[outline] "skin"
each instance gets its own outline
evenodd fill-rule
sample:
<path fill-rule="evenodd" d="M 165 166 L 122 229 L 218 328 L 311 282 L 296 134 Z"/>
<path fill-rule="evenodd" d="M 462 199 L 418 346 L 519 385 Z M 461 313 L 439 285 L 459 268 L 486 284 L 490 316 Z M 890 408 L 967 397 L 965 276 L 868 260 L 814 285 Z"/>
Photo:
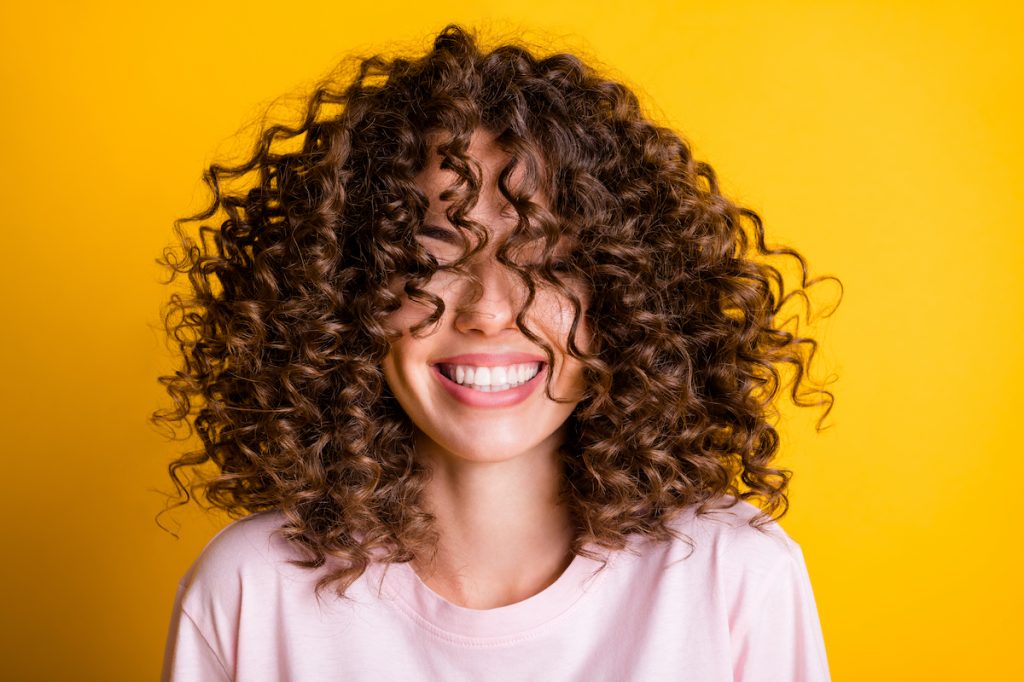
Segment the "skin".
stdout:
<path fill-rule="evenodd" d="M 439 272 L 424 288 L 445 300 L 445 313 L 435 331 L 415 339 L 408 329 L 432 312 L 431 306 L 404 298 L 403 306 L 390 317 L 388 326 L 404 332 L 384 361 L 383 371 L 393 393 L 417 430 L 416 453 L 435 470 L 425 493 L 426 506 L 436 517 L 441 540 L 433 557 L 418 557 L 411 565 L 426 585 L 453 604 L 482 610 L 515 603 L 538 593 L 559 578 L 573 558 L 570 548 L 573 532 L 568 511 L 556 502 L 562 474 L 556 450 L 565 437 L 565 423 L 584 392 L 582 365 L 564 352 L 574 310 L 567 299 L 548 288 L 540 288 L 527 316 L 527 325 L 556 351 L 551 394 L 572 401 L 559 404 L 547 398 L 541 385 L 525 401 L 510 407 L 472 407 L 459 402 L 441 386 L 430 365 L 432 360 L 463 353 L 527 352 L 544 357 L 543 349 L 526 338 L 514 323 L 527 291 L 518 278 L 498 263 L 493 252 L 515 225 L 515 212 L 508 207 L 495 182 L 507 158 L 487 132 L 476 131 L 468 152 L 480 165 L 484 178 L 479 200 L 467 216 L 489 229 L 489 243 L 468 268 L 481 280 L 482 296 L 473 302 L 470 284 L 452 272 Z M 415 181 L 431 202 L 423 225 L 454 231 L 439 195 L 456 179 L 454 173 L 440 169 L 437 155 Z M 422 245 L 442 262 L 455 260 L 461 249 L 434 236 L 418 235 Z M 586 349 L 587 333 L 583 326 L 577 332 L 577 342 Z M 579 286 L 575 291 L 585 306 L 587 293 Z"/>

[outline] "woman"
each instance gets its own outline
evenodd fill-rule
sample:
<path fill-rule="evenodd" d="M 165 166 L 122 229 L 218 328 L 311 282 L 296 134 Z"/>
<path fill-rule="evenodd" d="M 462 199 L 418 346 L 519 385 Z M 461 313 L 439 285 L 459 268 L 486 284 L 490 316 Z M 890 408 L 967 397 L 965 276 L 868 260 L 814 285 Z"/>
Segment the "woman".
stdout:
<path fill-rule="evenodd" d="M 165 655 L 164 680 L 828 680 L 828 667 L 811 587 L 800 549 L 774 521 L 786 511 L 789 471 L 771 465 L 778 447 L 772 408 L 786 366 L 794 371 L 790 396 L 798 405 L 831 407 L 831 393 L 807 385 L 815 344 L 776 322 L 781 305 L 813 283 L 798 252 L 765 247 L 759 216 L 721 196 L 711 167 L 694 160 L 681 138 L 644 118 L 633 93 L 564 53 L 542 58 L 511 44 L 484 53 L 465 30 L 449 25 L 421 58 L 365 59 L 347 88 L 322 83 L 310 99 L 302 126 L 268 128 L 249 162 L 236 168 L 211 167 L 206 178 L 216 197 L 199 221 L 224 211 L 220 229 L 203 226 L 198 244 L 179 229 L 184 258 L 165 253 L 167 265 L 190 276 L 194 295 L 173 298 L 167 325 L 183 352 L 183 370 L 163 379 L 176 405 L 154 419 L 194 424 L 204 447 L 173 462 L 169 472 L 186 499 L 199 487 L 209 502 L 238 518 L 211 541 L 179 584 Z M 762 257 L 791 256 L 804 272 L 799 288 L 784 295 L 782 276 Z M 240 193 L 228 193 L 224 182 L 257 175 Z M 214 470 L 186 486 L 180 472 Z"/>

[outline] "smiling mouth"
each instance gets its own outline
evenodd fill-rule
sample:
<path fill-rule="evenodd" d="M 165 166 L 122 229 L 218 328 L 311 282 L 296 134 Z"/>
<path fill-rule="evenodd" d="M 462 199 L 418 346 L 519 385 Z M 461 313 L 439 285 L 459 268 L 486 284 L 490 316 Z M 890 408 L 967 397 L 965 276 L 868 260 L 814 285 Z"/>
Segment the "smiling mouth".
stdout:
<path fill-rule="evenodd" d="M 477 391 L 493 393 L 507 391 L 522 385 L 532 380 L 539 374 L 547 363 L 541 362 L 529 362 L 500 366 L 481 366 L 446 364 L 438 363 L 437 368 L 445 377 L 463 387 Z"/>

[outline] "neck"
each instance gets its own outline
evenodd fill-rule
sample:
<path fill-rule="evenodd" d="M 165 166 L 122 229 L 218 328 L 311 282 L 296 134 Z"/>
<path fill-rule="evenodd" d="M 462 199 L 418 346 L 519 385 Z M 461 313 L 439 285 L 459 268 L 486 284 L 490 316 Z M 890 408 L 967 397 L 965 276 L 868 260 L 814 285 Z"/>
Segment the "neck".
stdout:
<path fill-rule="evenodd" d="M 482 462 L 453 457 L 425 447 L 417 452 L 429 459 L 434 472 L 425 491 L 426 507 L 435 515 L 440 540 L 433 557 L 418 558 L 411 564 L 425 584 L 450 602 L 470 608 L 487 609 L 518 602 L 540 592 L 559 578 L 573 558 L 570 549 L 574 532 L 568 510 L 557 500 L 562 475 L 556 448 L 549 445 L 503 461 Z"/>

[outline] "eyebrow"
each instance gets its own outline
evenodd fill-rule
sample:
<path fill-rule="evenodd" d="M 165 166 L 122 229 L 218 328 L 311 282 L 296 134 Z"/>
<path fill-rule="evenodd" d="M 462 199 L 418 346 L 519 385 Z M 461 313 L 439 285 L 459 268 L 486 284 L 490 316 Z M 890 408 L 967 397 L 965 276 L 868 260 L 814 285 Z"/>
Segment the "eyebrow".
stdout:
<path fill-rule="evenodd" d="M 417 235 L 433 239 L 456 246 L 462 246 L 459 236 L 455 231 L 429 223 L 423 223 L 416 232 Z M 571 250 L 572 246 L 567 246 L 567 239 L 563 234 L 555 247 L 555 251 L 567 248 Z"/>
<path fill-rule="evenodd" d="M 417 234 L 430 238 L 436 239 L 449 244 L 460 246 L 461 242 L 458 236 L 454 231 L 430 224 L 423 224 L 417 232 Z"/>

